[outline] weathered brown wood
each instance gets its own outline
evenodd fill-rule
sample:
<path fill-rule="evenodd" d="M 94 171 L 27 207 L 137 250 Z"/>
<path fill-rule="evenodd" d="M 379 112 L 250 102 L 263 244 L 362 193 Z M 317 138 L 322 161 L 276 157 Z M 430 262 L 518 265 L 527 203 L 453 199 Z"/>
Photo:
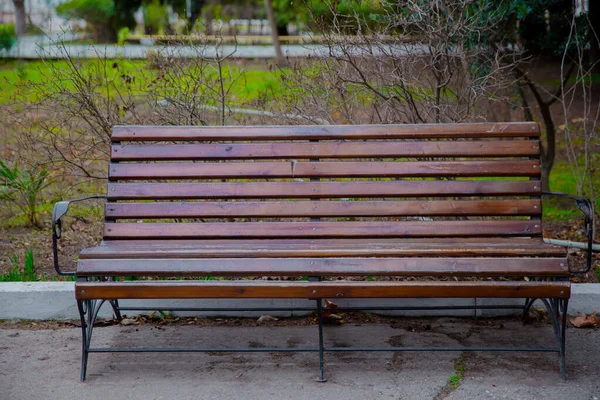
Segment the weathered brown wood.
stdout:
<path fill-rule="evenodd" d="M 344 198 L 411 197 L 478 196 L 539 196 L 541 192 L 541 183 L 536 181 L 428 181 L 407 180 L 403 181 L 315 182 L 238 182 L 216 183 L 122 183 L 108 182 L 108 200 L 181 199 L 268 198 Z"/>
<path fill-rule="evenodd" d="M 188 258 L 172 259 L 155 258 L 147 259 L 82 259 L 78 261 L 77 276 L 245 276 L 269 276 L 273 275 L 294 276 L 362 276 L 367 275 L 390 276 L 564 276 L 568 274 L 566 258 L 467 258 L 425 257 L 399 258 L 395 257 L 375 258 L 263 258 L 260 253 L 248 254 L 249 258 L 206 258 L 201 260 Z"/>
<path fill-rule="evenodd" d="M 157 218 L 183 218 L 264 217 L 326 217 L 397 216 L 459 216 L 463 215 L 482 216 L 508 215 L 513 216 L 525 215 L 532 216 L 541 214 L 541 200 L 483 200 L 479 201 L 457 200 L 432 200 L 428 201 L 357 201 L 353 202 L 339 201 L 296 201 L 276 202 L 272 201 L 240 202 L 223 201 L 219 202 L 165 202 L 143 203 L 106 203 L 106 216 L 111 219 L 138 218 L 152 219 Z"/>
<path fill-rule="evenodd" d="M 257 255 L 264 258 L 273 257 L 281 258 L 292 257 L 468 257 L 566 257 L 567 253 L 565 248 L 544 243 L 540 238 L 437 238 L 433 239 L 425 238 L 414 239 L 410 238 L 392 239 L 296 239 L 250 239 L 238 240 L 232 239 L 192 240 L 108 240 L 99 246 L 82 250 L 79 259 L 97 259 L 118 258 L 122 259 L 173 258 L 216 258 L 220 257 L 241 258 L 251 258 Z"/>
<path fill-rule="evenodd" d="M 273 162 L 188 163 L 134 164 L 109 164 L 109 180 L 127 179 L 185 179 L 290 178 L 329 177 L 456 177 L 526 176 L 535 177 L 540 175 L 540 161 L 533 160 L 529 161 L 447 161 L 413 162 Z"/>
<path fill-rule="evenodd" d="M 130 141 L 217 141 L 221 140 L 230 141 L 241 140 L 245 141 L 260 140 L 328 140 L 351 139 L 382 139 L 439 138 L 472 138 L 495 137 L 530 137 L 539 136 L 539 125 L 531 122 L 514 122 L 510 123 L 479 123 L 457 124 L 373 125 L 317 126 L 225 126 L 221 127 L 213 126 L 209 127 L 161 126 L 114 126 L 112 137 L 113 142 Z"/>
<path fill-rule="evenodd" d="M 150 238 L 238 238 L 251 237 L 258 238 L 281 237 L 433 237 L 503 236 L 528 236 L 541 235 L 540 220 L 490 220 L 488 221 L 374 221 L 330 222 L 257 222 L 235 223 L 105 223 L 104 238 L 135 238 L 139 239 Z"/>
<path fill-rule="evenodd" d="M 364 142 L 294 143 L 210 144 L 187 144 L 113 145 L 111 159 L 117 161 L 186 160 L 266 159 L 305 158 L 348 158 L 371 157 L 380 158 L 395 157 L 534 157 L 540 154 L 539 140 L 511 140 L 493 141 L 440 141 Z"/>
<path fill-rule="evenodd" d="M 471 298 L 475 297 L 490 298 L 570 298 L 570 282 L 565 282 L 429 282 L 290 282 L 282 281 L 273 282 L 257 281 L 229 281 L 221 282 L 207 281 L 201 282 L 193 281 L 109 282 L 96 283 L 76 283 L 75 290 L 77 299 L 133 299 L 206 298 Z"/>

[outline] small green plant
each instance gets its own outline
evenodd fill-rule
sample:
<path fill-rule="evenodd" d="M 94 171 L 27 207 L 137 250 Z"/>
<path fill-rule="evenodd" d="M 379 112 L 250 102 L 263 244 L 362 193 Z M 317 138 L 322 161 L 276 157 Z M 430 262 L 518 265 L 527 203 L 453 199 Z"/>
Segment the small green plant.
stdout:
<path fill-rule="evenodd" d="M 456 388 L 460 385 L 461 377 L 458 375 L 451 375 L 448 381 L 449 386 Z"/>
<path fill-rule="evenodd" d="M 38 226 L 38 221 L 36 207 L 42 191 L 49 183 L 47 182 L 48 172 L 45 168 L 20 168 L 16 161 L 12 168 L 0 160 L 0 200 L 6 201 L 15 204 L 27 217 L 29 224 L 33 226 Z"/>
<path fill-rule="evenodd" d="M 153 0 L 143 6 L 143 14 L 144 24 L 145 30 L 147 34 L 157 34 L 161 35 L 164 34 L 169 23 L 168 18 L 167 6 L 162 4 L 157 0 Z"/>
<path fill-rule="evenodd" d="M 12 270 L 0 275 L 0 282 L 25 282 L 36 281 L 37 279 L 34 269 L 33 250 L 29 249 L 25 254 L 25 263 L 22 269 L 20 266 L 19 257 L 15 255 L 11 258 L 11 262 L 13 266 Z"/>
<path fill-rule="evenodd" d="M 445 398 L 452 392 L 460 387 L 464 378 L 465 366 L 465 352 L 462 352 L 461 354 L 455 362 L 454 369 L 454 374 L 449 377 L 446 384 L 435 397 L 434 400 L 440 400 Z"/>
<path fill-rule="evenodd" d="M 0 51 L 5 50 L 3 51 L 7 52 L 12 48 L 16 41 L 16 35 L 15 30 L 13 24 L 0 24 Z"/>
<path fill-rule="evenodd" d="M 123 27 L 118 31 L 117 38 L 117 42 L 119 46 L 123 46 L 131 34 L 131 30 L 127 27 Z"/>
<path fill-rule="evenodd" d="M 453 390 L 457 389 L 461 384 L 464 377 L 465 367 L 464 362 L 465 364 L 465 354 L 463 351 L 455 363 L 455 374 L 449 377 L 448 381 L 447 386 Z"/>

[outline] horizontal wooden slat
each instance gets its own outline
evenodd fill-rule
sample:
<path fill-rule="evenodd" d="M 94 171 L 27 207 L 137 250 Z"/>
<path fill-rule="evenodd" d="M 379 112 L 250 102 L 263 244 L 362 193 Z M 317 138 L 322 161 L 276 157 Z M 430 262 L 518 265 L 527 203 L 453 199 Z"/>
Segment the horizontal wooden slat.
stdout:
<path fill-rule="evenodd" d="M 349 158 L 372 157 L 378 158 L 389 157 L 517 157 L 538 156 L 540 152 L 539 141 L 529 140 L 505 140 L 501 141 L 479 141 L 373 142 L 298 143 L 210 144 L 185 144 L 113 145 L 111 159 L 115 161 L 148 160 L 183 160 L 260 159 L 303 158 Z"/>
<path fill-rule="evenodd" d="M 197 217 L 208 218 L 237 217 L 320 217 L 401 216 L 458 216 L 463 215 L 482 216 L 505 215 L 541 215 L 540 200 L 490 200 L 474 201 L 435 200 L 431 201 L 294 201 L 278 202 L 271 201 L 255 202 L 234 202 L 230 201 L 214 202 L 177 202 L 143 203 L 106 203 L 106 216 L 112 219 L 135 218 L 193 218 Z"/>
<path fill-rule="evenodd" d="M 465 196 L 539 196 L 541 192 L 541 183 L 534 181 L 422 181 L 406 180 L 406 181 L 370 182 L 253 182 L 205 183 L 108 183 L 108 196 L 110 200 L 164 199 L 259 198 L 339 198 L 352 197 L 366 198 L 385 197 L 424 197 Z"/>
<path fill-rule="evenodd" d="M 406 258 L 389 258 L 252 258 L 156 259 L 83 259 L 78 262 L 77 275 L 82 276 L 248 276 L 269 276 L 273 275 L 294 276 L 362 276 L 367 275 L 390 276 L 563 276 L 568 274 L 566 258 Z"/>
<path fill-rule="evenodd" d="M 414 282 L 287 282 L 243 281 L 216 282 L 180 281 L 113 282 L 77 282 L 75 287 L 76 299 L 117 299 L 146 298 L 150 299 L 187 298 L 471 298 L 475 297 L 492 298 L 570 298 L 570 282 Z"/>
<path fill-rule="evenodd" d="M 435 124 L 395 125 L 355 125 L 333 126 L 226 126 L 222 127 L 170 126 L 114 126 L 112 137 L 113 142 L 128 141 L 213 141 L 224 140 L 228 141 L 241 140 L 322 140 L 351 139 L 432 138 L 471 138 L 525 136 L 530 137 L 539 136 L 539 127 L 536 123 L 526 122 L 502 123 Z"/>
<path fill-rule="evenodd" d="M 252 237 L 257 238 L 280 237 L 445 237 L 472 236 L 529 236 L 541 234 L 540 220 L 490 220 L 488 221 L 431 221 L 427 222 L 413 221 L 317 222 L 270 222 L 226 223 L 106 223 L 104 229 L 104 238 L 163 238 L 233 238 Z"/>
<path fill-rule="evenodd" d="M 115 180 L 124 179 L 174 179 L 267 178 L 347 177 L 450 177 L 525 176 L 534 177 L 540 175 L 539 161 L 453 161 L 431 162 L 272 162 L 188 163 L 134 164 L 110 164 L 109 179 Z"/>
<path fill-rule="evenodd" d="M 80 255 L 79 259 L 95 259 L 118 258 L 126 259 L 171 258 L 252 258 L 258 255 L 263 258 L 276 257 L 440 257 L 566 257 L 567 252 L 565 248 L 544 243 L 541 238 L 439 238 L 363 239 L 296 239 L 258 239 L 170 240 L 108 240 L 99 246 L 83 250 Z"/>

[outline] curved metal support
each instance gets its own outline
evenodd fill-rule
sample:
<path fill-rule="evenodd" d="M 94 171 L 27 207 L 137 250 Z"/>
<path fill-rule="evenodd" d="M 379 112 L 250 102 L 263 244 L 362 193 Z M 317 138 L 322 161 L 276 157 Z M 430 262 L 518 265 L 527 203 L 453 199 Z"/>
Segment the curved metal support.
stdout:
<path fill-rule="evenodd" d="M 556 339 L 559 347 L 560 361 L 560 371 L 562 379 L 566 381 L 566 331 L 567 321 L 568 299 L 548 299 L 544 298 L 539 300 L 543 302 L 549 313 Z"/>
<path fill-rule="evenodd" d="M 52 215 L 52 236 L 53 250 L 54 268 L 58 275 L 63 276 L 75 276 L 75 272 L 64 272 L 60 269 L 58 257 L 58 239 L 60 239 L 62 234 L 62 217 L 64 217 L 68 211 L 70 203 L 91 199 L 106 199 L 106 196 L 97 195 L 95 196 L 90 196 L 69 200 L 62 201 L 55 203 Z"/>
<path fill-rule="evenodd" d="M 120 312 L 118 301 L 117 299 L 113 300 L 107 300 L 113 309 L 114 317 L 119 323 L 122 319 L 122 316 Z"/>
<path fill-rule="evenodd" d="M 94 325 L 98 314 L 102 306 L 107 300 L 85 300 L 87 301 L 78 300 L 77 303 L 79 311 L 82 330 L 82 350 L 81 373 L 80 381 L 86 381 L 87 365 L 90 349 Z"/>
<path fill-rule="evenodd" d="M 537 298 L 526 298 L 525 300 L 525 304 L 522 315 L 521 316 L 522 319 L 526 317 Z"/>
<path fill-rule="evenodd" d="M 99 311 L 102 306 L 107 300 L 90 300 L 90 309 L 88 312 L 88 344 L 91 344 L 91 340 L 93 331 L 94 324 L 97 318 Z"/>
<path fill-rule="evenodd" d="M 593 239 L 594 219 L 593 205 L 590 200 L 582 197 L 562 193 L 548 192 L 542 192 L 542 195 L 554 196 L 574 200 L 580 211 L 585 215 L 584 226 L 584 233 L 587 238 L 587 246 L 586 253 L 587 251 L 586 267 L 582 270 L 571 270 L 569 267 L 569 272 L 573 274 L 584 274 L 590 271 L 592 264 Z"/>
<path fill-rule="evenodd" d="M 560 330 L 558 323 L 557 316 L 557 311 L 555 307 L 554 300 L 555 299 L 549 299 L 543 298 L 541 299 L 540 299 L 543 303 L 548 312 L 552 325 L 555 335 L 557 341 L 560 345 L 559 329 Z"/>

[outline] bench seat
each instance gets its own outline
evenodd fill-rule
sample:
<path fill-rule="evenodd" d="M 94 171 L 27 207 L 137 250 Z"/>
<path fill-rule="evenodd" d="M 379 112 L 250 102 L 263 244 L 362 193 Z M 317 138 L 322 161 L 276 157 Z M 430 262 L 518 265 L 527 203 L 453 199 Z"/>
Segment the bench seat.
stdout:
<path fill-rule="evenodd" d="M 212 258 L 223 257 L 232 258 L 273 257 L 410 257 L 437 256 L 466 257 L 566 257 L 567 253 L 566 248 L 545 243 L 539 238 L 477 238 L 461 239 L 451 238 L 399 239 L 312 239 L 252 240 L 176 240 L 150 241 L 138 240 L 120 241 L 116 240 L 104 241 L 101 245 L 83 250 L 80 254 L 80 259 L 123 258 L 127 259 L 146 258 Z"/>
<path fill-rule="evenodd" d="M 269 275 L 298 276 L 455 276 L 460 277 L 474 276 L 568 276 L 566 253 L 564 248 L 546 244 L 538 239 L 472 239 L 459 242 L 455 239 L 367 240 L 304 240 L 200 241 L 163 241 L 159 243 L 136 241 L 132 243 L 125 241 L 109 241 L 100 246 L 84 250 L 81 254 L 77 272 L 79 276 L 261 276 Z"/>

